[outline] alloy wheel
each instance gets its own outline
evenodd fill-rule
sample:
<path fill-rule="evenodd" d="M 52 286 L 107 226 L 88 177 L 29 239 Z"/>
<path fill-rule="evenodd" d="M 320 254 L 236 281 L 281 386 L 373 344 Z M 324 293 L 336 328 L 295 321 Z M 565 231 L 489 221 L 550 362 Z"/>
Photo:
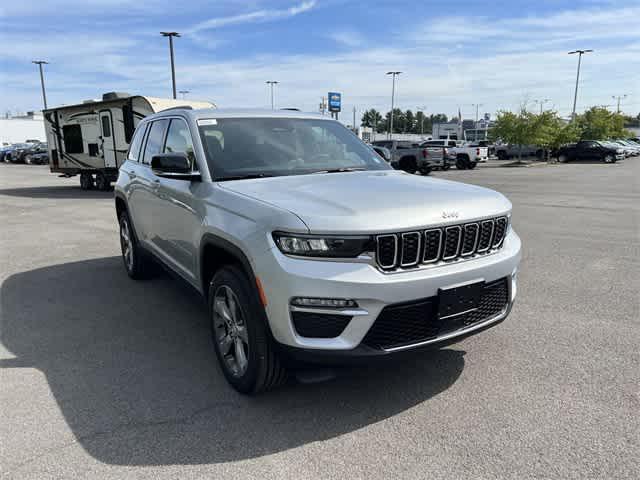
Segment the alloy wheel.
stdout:
<path fill-rule="evenodd" d="M 120 226 L 120 238 L 122 253 L 126 268 L 129 272 L 133 271 L 134 261 L 133 243 L 130 229 L 126 218 L 122 218 Z"/>
<path fill-rule="evenodd" d="M 229 286 L 221 285 L 216 289 L 213 304 L 213 322 L 215 339 L 217 343 L 222 357 L 230 373 L 236 377 L 242 377 L 248 368 L 249 342 L 246 323 L 236 295 Z"/>

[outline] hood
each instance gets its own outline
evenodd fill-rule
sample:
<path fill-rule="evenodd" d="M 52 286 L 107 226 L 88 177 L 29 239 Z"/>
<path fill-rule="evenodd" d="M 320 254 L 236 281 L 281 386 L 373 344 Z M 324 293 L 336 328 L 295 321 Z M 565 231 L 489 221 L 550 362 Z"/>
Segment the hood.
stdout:
<path fill-rule="evenodd" d="M 511 203 L 500 193 L 484 188 L 462 183 L 392 171 L 366 171 L 357 172 L 302 175 L 221 182 L 220 186 L 246 196 L 265 202 L 294 213 L 307 225 L 311 232 L 324 233 L 381 233 L 407 230 L 439 225 L 454 224 L 507 213 L 511 210 Z"/>

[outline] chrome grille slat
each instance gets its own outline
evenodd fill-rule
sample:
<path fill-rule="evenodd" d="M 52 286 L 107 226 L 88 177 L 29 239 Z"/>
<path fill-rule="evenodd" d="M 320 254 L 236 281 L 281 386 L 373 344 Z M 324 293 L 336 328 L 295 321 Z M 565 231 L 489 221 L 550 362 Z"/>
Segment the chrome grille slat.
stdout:
<path fill-rule="evenodd" d="M 384 234 L 376 236 L 376 263 L 379 268 L 387 272 L 424 265 L 461 260 L 491 253 L 502 246 L 508 230 L 509 220 L 507 216 L 502 216 L 479 221 L 424 230 L 399 233 Z"/>

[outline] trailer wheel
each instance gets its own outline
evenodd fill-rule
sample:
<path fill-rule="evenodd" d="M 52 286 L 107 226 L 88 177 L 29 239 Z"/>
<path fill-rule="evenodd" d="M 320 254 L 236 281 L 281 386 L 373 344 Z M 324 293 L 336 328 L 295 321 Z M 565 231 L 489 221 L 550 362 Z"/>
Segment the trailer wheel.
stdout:
<path fill-rule="evenodd" d="M 80 183 L 81 189 L 85 190 L 89 190 L 93 188 L 94 184 L 93 176 L 89 173 L 88 172 L 84 172 L 80 174 Z"/>
<path fill-rule="evenodd" d="M 96 175 L 96 187 L 98 190 L 105 191 L 109 190 L 111 186 L 109 180 L 106 175 L 102 172 L 97 172 Z"/>

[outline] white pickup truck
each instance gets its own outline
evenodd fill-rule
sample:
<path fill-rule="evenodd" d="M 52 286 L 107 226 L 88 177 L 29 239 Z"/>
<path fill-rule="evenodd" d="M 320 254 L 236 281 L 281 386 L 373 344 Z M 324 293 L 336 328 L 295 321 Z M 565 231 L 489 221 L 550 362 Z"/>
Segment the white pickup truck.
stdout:
<path fill-rule="evenodd" d="M 488 161 L 488 148 L 480 146 L 474 143 L 464 143 L 453 140 L 440 139 L 438 140 L 429 140 L 419 145 L 422 147 L 443 146 L 447 148 L 450 160 L 455 160 L 457 169 L 474 169 L 478 162 Z"/>

